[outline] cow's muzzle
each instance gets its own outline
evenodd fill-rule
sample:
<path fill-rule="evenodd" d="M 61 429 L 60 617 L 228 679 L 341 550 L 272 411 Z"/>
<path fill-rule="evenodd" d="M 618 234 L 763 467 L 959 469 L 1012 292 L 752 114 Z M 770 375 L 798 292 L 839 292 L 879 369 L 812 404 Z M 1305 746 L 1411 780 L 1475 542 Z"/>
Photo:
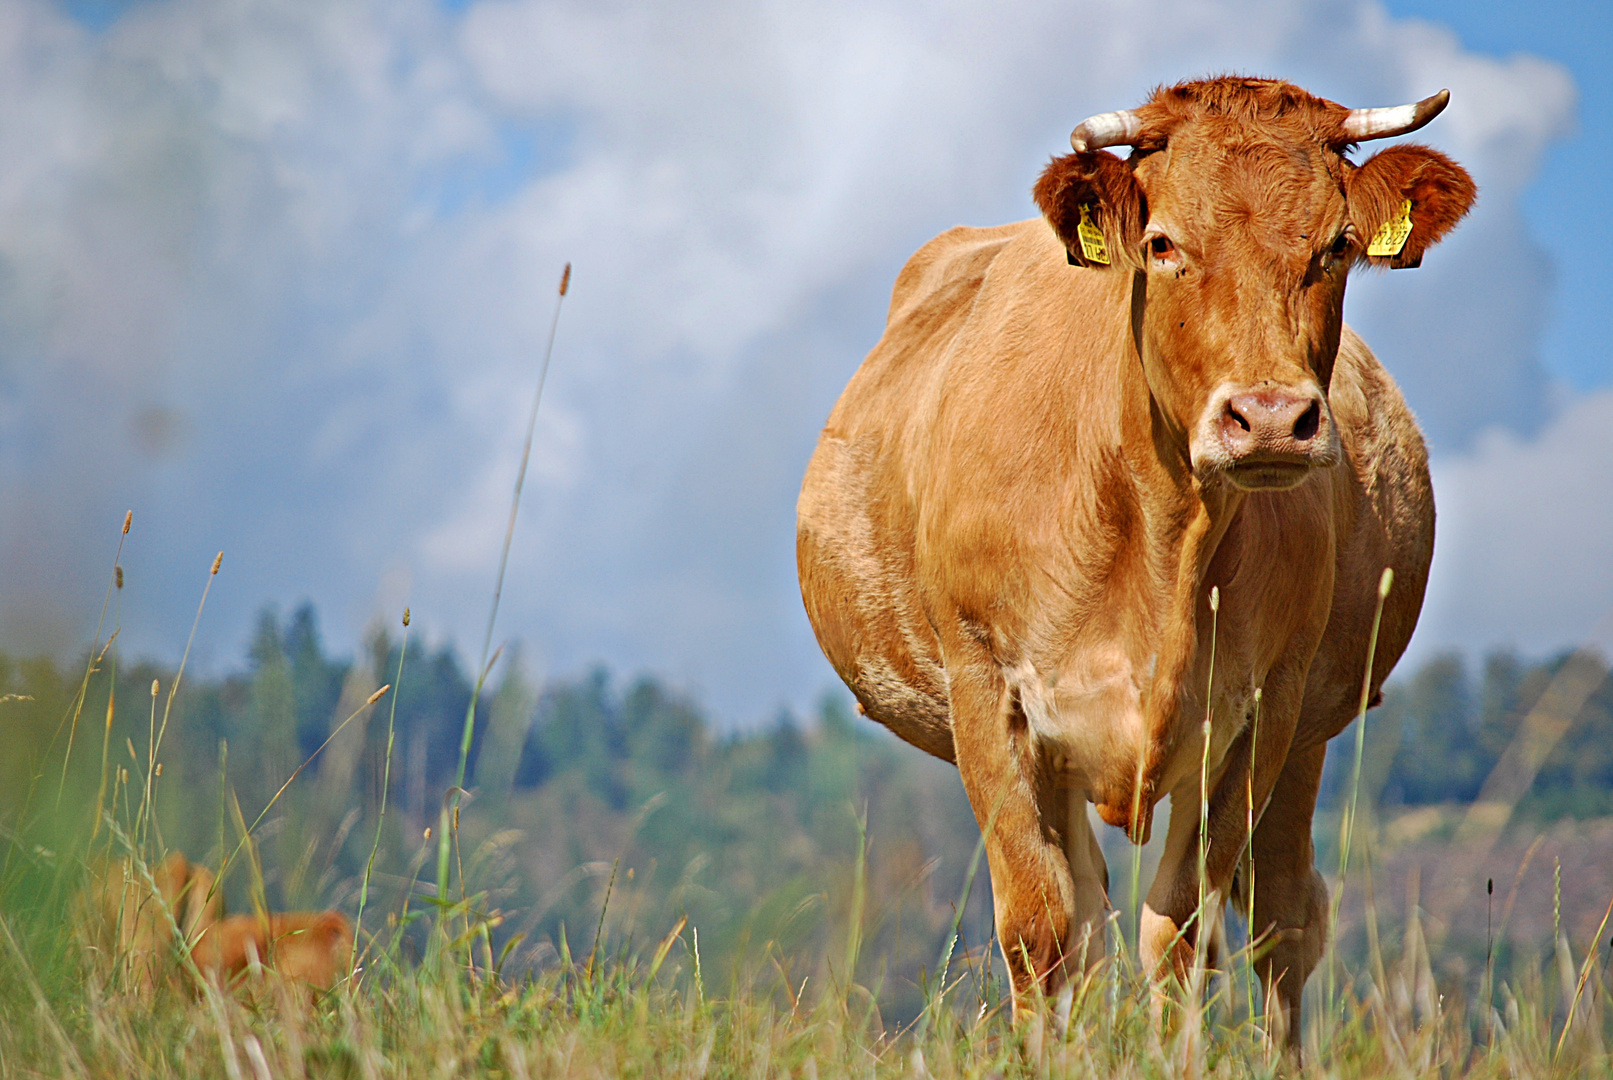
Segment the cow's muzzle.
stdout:
<path fill-rule="evenodd" d="M 1337 459 L 1337 441 L 1325 399 L 1317 389 L 1266 386 L 1229 392 L 1214 415 L 1215 433 L 1223 473 L 1235 486 L 1248 490 L 1285 489 L 1300 483 L 1314 466 L 1333 464 Z"/>

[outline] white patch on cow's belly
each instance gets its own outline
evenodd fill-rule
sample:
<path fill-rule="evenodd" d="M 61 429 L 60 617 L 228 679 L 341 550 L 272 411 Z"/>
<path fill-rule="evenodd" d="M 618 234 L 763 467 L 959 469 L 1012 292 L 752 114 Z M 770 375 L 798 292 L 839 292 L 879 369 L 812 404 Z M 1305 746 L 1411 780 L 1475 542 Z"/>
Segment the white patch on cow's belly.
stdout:
<path fill-rule="evenodd" d="M 1066 661 L 1050 679 L 1027 661 L 1003 671 L 1007 682 L 1016 693 L 1032 736 L 1041 751 L 1049 756 L 1069 786 L 1090 790 L 1099 776 L 1128 775 L 1134 771 L 1146 738 L 1138 673 L 1129 656 L 1116 646 L 1085 650 L 1079 657 Z"/>

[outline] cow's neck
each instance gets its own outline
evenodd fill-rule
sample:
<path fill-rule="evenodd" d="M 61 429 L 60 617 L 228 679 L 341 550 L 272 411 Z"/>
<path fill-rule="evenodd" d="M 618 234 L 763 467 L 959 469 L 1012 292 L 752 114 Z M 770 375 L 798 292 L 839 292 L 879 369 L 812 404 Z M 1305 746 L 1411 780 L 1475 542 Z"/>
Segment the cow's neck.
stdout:
<path fill-rule="evenodd" d="M 1127 456 L 1143 489 L 1138 493 L 1146 509 L 1155 511 L 1158 519 L 1149 523 L 1147 541 L 1151 555 L 1177 565 L 1185 553 L 1195 570 L 1194 583 L 1201 582 L 1213 554 L 1244 501 L 1244 494 L 1222 483 L 1202 484 L 1193 471 L 1187 431 L 1160 403 L 1148 383 L 1142 355 L 1142 330 L 1146 304 L 1146 274 L 1136 271 L 1131 281 L 1127 346 L 1120 351 L 1120 452 Z M 1148 431 L 1147 442 L 1135 438 L 1133 433 Z"/>
<path fill-rule="evenodd" d="M 1198 620 L 1206 603 L 1204 578 L 1217 549 L 1244 501 L 1244 495 L 1222 484 L 1202 485 L 1192 471 L 1186 431 L 1169 416 L 1149 387 L 1142 358 L 1141 326 L 1146 305 L 1146 279 L 1140 272 L 1132 281 L 1128 346 L 1120 351 L 1120 433 L 1149 432 L 1148 440 L 1123 437 L 1118 450 L 1129 459 L 1143 513 L 1143 543 L 1155 594 L 1152 605 L 1155 648 L 1152 679 L 1144 703 L 1147 744 L 1139 758 L 1139 789 L 1124 807 L 1100 807 L 1100 813 L 1113 824 L 1128 826 L 1138 838 L 1146 836 L 1158 786 L 1176 748 L 1183 726 L 1175 722 L 1184 693 L 1184 681 L 1193 669 L 1199 640 Z M 1130 821 L 1134 807 L 1140 816 Z"/>

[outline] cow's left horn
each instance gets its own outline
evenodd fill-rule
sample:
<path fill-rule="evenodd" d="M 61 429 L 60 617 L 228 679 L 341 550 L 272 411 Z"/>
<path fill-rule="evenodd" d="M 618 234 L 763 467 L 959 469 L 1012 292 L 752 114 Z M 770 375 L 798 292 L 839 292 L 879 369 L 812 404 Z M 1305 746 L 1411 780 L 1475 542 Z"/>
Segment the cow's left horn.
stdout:
<path fill-rule="evenodd" d="M 1397 136 L 1418 130 L 1436 117 L 1449 104 L 1450 92 L 1444 88 L 1437 93 L 1416 103 L 1392 107 L 1352 109 L 1342 125 L 1351 142 L 1358 142 Z"/>
<path fill-rule="evenodd" d="M 1141 120 L 1132 109 L 1095 115 L 1085 120 L 1074 129 L 1071 136 L 1071 147 L 1079 153 L 1116 145 L 1131 145 L 1141 131 Z"/>

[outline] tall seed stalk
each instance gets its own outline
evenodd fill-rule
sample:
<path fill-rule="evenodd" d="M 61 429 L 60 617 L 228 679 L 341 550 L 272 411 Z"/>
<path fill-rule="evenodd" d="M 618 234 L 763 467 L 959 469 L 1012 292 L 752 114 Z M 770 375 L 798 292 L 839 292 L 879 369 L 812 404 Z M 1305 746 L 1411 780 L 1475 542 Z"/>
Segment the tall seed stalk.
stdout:
<path fill-rule="evenodd" d="M 1358 808 L 1360 784 L 1364 755 L 1366 716 L 1370 700 L 1376 648 L 1384 605 L 1392 587 L 1394 576 L 1392 568 L 1386 566 L 1381 575 L 1358 704 L 1350 801 L 1341 821 L 1338 884 L 1330 903 L 1328 935 L 1330 940 L 1337 940 L 1337 923 L 1346 881 Z M 1330 950 L 1328 964 L 1328 1008 L 1332 1008 L 1336 999 L 1336 975 L 1334 957 Z"/>
<path fill-rule="evenodd" d="M 359 945 L 363 917 L 374 867 L 383 832 L 390 784 L 390 769 L 394 745 L 396 708 L 399 694 L 395 692 L 391 697 L 383 772 L 383 782 L 378 814 L 376 833 L 361 885 L 360 897 L 354 925 L 354 941 L 349 976 L 349 982 L 356 974 L 360 956 Z M 411 610 L 406 607 L 402 616 L 403 632 L 398 667 L 393 685 L 401 691 L 401 678 L 406 654 Z"/>
<path fill-rule="evenodd" d="M 89 680 L 98 666 L 100 658 L 111 645 L 110 638 L 97 657 L 95 647 L 100 640 L 106 614 L 115 589 L 119 592 L 120 601 L 123 576 L 121 565 L 121 553 L 132 524 L 132 509 L 125 514 L 114 559 L 113 574 L 108 586 L 92 643 L 91 654 L 74 700 L 68 739 L 56 801 L 56 810 L 60 808 L 78 725 L 87 693 Z"/>
<path fill-rule="evenodd" d="M 571 266 L 568 261 L 563 270 L 549 333 L 529 416 L 524 445 L 513 494 L 478 671 L 463 725 L 460 753 L 453 786 L 456 793 L 444 802 L 439 824 L 438 875 L 438 900 L 446 902 L 448 895 L 448 870 L 451 821 L 458 809 L 472 743 L 477 705 L 490 668 L 489 654 L 532 444 L 537 416 L 552 356 L 563 301 L 569 290 Z"/>

